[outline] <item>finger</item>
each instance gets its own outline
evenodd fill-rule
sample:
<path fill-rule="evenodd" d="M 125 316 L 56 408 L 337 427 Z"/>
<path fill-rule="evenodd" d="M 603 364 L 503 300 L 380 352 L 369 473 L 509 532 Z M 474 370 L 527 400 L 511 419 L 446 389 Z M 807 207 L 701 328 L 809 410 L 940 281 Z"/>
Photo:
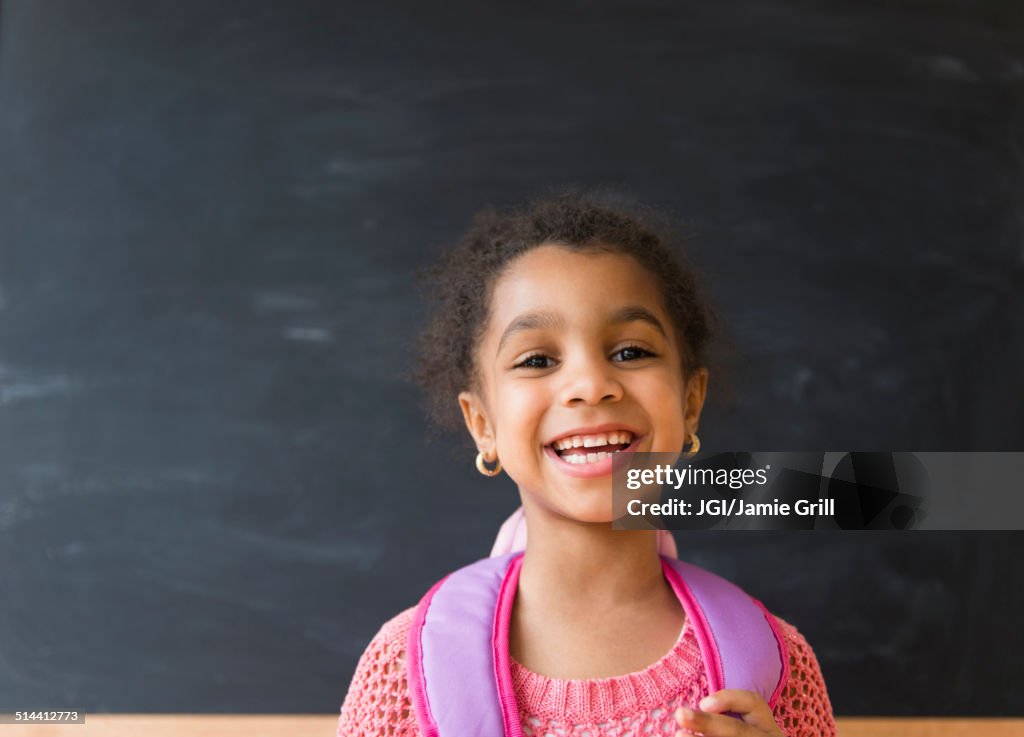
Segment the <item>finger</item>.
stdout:
<path fill-rule="evenodd" d="M 722 689 L 702 699 L 698 706 L 702 711 L 717 713 L 733 712 L 741 718 L 743 722 L 764 731 L 771 732 L 777 730 L 777 725 L 772 714 L 771 709 L 762 697 L 755 692 L 743 689 Z"/>
<path fill-rule="evenodd" d="M 732 717 L 680 707 L 676 712 L 676 721 L 681 729 L 676 735 L 690 735 L 695 734 L 707 737 L 746 737 L 754 734 L 751 727 Z"/>

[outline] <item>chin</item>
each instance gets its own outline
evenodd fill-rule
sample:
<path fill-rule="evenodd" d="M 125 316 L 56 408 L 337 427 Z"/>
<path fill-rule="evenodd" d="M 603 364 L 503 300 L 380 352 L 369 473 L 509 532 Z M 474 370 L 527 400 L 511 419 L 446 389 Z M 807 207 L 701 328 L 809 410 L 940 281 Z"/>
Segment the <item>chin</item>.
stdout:
<path fill-rule="evenodd" d="M 610 524 L 614 518 L 611 501 L 596 503 L 598 504 L 569 505 L 564 514 L 568 517 L 579 522 L 595 524 Z"/>

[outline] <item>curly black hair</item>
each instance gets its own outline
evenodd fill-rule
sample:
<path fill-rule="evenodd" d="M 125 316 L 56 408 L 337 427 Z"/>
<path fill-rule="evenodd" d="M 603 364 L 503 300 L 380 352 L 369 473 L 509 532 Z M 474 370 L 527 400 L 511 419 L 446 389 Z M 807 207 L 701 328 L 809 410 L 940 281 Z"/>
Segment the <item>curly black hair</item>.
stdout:
<path fill-rule="evenodd" d="M 702 284 L 706 278 L 682 255 L 682 236 L 670 224 L 667 216 L 651 207 L 607 201 L 607 196 L 594 192 L 567 191 L 504 210 L 487 207 L 473 217 L 472 224 L 457 243 L 443 254 L 439 263 L 418 272 L 424 300 L 433 305 L 426 325 L 418 339 L 417 361 L 410 377 L 423 389 L 427 415 L 441 429 L 457 430 L 463 427 L 463 418 L 455 397 L 463 390 L 480 390 L 474 352 L 490 318 L 490 302 L 496 280 L 511 262 L 534 247 L 552 243 L 579 251 L 612 251 L 631 255 L 655 276 L 680 346 L 684 375 L 709 363 L 708 350 L 712 340 L 718 337 L 718 319 Z"/>

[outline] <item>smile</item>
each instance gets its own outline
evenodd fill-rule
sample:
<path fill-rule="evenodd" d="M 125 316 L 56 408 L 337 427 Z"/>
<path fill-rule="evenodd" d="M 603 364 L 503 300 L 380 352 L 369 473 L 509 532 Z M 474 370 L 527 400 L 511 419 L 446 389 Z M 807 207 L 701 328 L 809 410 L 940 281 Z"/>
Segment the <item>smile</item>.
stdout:
<path fill-rule="evenodd" d="M 563 437 L 545 446 L 545 454 L 554 461 L 561 470 L 571 476 L 588 478 L 610 474 L 612 470 L 612 458 L 616 453 L 633 451 L 642 437 L 624 429 L 588 434 L 580 434 Z"/>
<path fill-rule="evenodd" d="M 613 431 L 609 433 L 590 435 L 577 435 L 561 439 L 551 444 L 558 456 L 568 462 L 576 464 L 592 463 L 605 458 L 628 447 L 632 443 L 633 434 L 627 431 Z"/>

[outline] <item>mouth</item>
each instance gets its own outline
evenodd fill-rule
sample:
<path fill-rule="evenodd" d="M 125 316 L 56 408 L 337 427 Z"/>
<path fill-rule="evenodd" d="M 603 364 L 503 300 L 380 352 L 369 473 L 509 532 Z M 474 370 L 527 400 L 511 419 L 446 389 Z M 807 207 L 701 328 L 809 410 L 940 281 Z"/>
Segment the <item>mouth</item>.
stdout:
<path fill-rule="evenodd" d="M 569 436 L 557 440 L 547 446 L 563 461 L 576 465 L 594 463 L 609 458 L 615 453 L 623 451 L 630 447 L 640 437 L 627 430 L 616 430 L 610 432 Z"/>
<path fill-rule="evenodd" d="M 559 470 L 571 476 L 589 478 L 612 474 L 613 458 L 617 453 L 636 451 L 644 436 L 623 428 L 600 432 L 564 436 L 544 446 L 545 454 L 554 461 Z"/>

